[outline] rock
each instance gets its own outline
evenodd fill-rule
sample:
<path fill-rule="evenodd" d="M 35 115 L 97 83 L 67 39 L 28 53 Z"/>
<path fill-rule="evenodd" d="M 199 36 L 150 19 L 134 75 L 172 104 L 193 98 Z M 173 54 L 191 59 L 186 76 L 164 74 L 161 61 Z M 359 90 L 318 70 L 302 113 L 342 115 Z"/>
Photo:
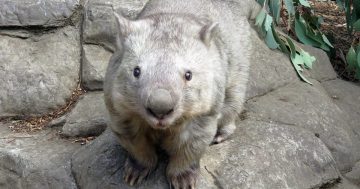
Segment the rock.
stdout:
<path fill-rule="evenodd" d="M 211 146 L 201 161 L 201 170 L 199 188 L 260 188 L 314 188 L 319 187 L 326 183 L 333 182 L 339 177 L 335 163 L 330 152 L 322 142 L 310 132 L 303 129 L 281 124 L 274 124 L 249 120 L 241 122 L 241 127 L 237 129 L 236 133 L 232 139 L 218 145 Z M 111 131 L 107 130 L 104 134 L 99 137 L 92 143 L 86 146 L 73 155 L 72 166 L 79 188 L 132 188 L 123 183 L 122 179 L 123 165 L 126 156 L 125 152 L 117 142 Z M 145 188 L 149 189 L 156 188 L 168 188 L 165 176 L 166 159 L 160 160 L 160 164 L 154 173 L 142 184 L 136 188 Z"/>
<path fill-rule="evenodd" d="M 307 75 L 306 77 L 310 76 L 309 77 L 314 79 L 318 81 L 324 81 L 333 79 L 337 79 L 337 75 L 332 66 L 328 56 L 322 49 L 315 48 L 307 45 L 304 45 L 300 44 L 301 48 L 306 51 L 312 56 L 313 56 L 317 59 L 316 60 L 313 64 L 313 65 L 312 69 L 307 70 Z"/>
<path fill-rule="evenodd" d="M 53 27 L 57 27 L 66 25 L 70 20 L 75 11 L 80 8 L 79 0 L 28 0 L 25 2 L 22 0 L 0 0 L 0 26 L 15 26 L 26 27 L 30 26 Z"/>
<path fill-rule="evenodd" d="M 218 145 L 212 146 L 210 148 L 201 162 L 204 167 L 206 166 L 208 174 L 207 178 L 212 177 L 214 182 L 221 188 L 286 188 L 315 188 L 336 180 L 339 176 L 336 169 L 336 164 L 330 152 L 322 142 L 309 131 L 289 125 L 277 123 L 272 123 L 250 120 L 246 120 L 238 123 L 239 126 L 232 139 Z"/>
<path fill-rule="evenodd" d="M 138 15 L 145 5 L 148 0 L 137 0 L 133 1 L 123 0 L 112 0 L 108 1 L 102 0 L 89 0 L 85 8 L 84 32 L 83 34 L 85 43 L 95 44 L 99 44 L 103 45 L 109 49 L 113 51 L 115 48 L 116 36 L 118 31 L 115 19 L 113 12 L 114 11 L 127 17 L 133 19 Z"/>
<path fill-rule="evenodd" d="M 89 90 L 102 90 L 103 88 L 103 82 L 105 75 L 106 69 L 109 61 L 112 54 L 101 47 L 100 46 L 92 45 L 84 45 L 83 48 L 84 52 L 84 56 L 82 64 L 82 83 L 85 88 Z"/>
<path fill-rule="evenodd" d="M 0 63 L 0 117 L 23 115 L 35 115 L 44 114 L 65 104 L 66 99 L 70 97 L 78 82 L 80 54 L 79 37 L 79 33 L 77 29 L 72 27 L 67 27 L 56 31 L 52 30 L 45 34 L 26 39 L 15 38 L 7 36 L 0 36 Z"/>
<path fill-rule="evenodd" d="M 358 161 L 351 170 L 351 171 L 345 174 L 345 177 L 356 184 L 360 186 L 360 161 Z"/>
<path fill-rule="evenodd" d="M 345 178 L 342 177 L 338 182 L 327 184 L 329 185 L 324 185 L 323 188 L 330 189 L 360 189 L 360 187 L 351 182 Z"/>
<path fill-rule="evenodd" d="M 122 182 L 123 165 L 126 157 L 125 152 L 118 143 L 112 132 L 108 129 L 99 137 L 90 144 L 84 147 L 73 155 L 72 162 L 72 169 L 79 188 L 94 189 L 100 188 L 115 189 L 121 188 L 122 189 L 128 189 L 132 188 Z M 156 171 L 149 178 L 147 182 L 142 185 L 139 189 L 167 189 L 166 180 L 164 176 L 164 172 Z M 160 167 L 164 170 L 164 165 L 160 165 Z"/>
<path fill-rule="evenodd" d="M 290 84 L 285 87 L 280 88 L 263 96 L 249 100 L 246 104 L 246 107 L 248 111 L 248 116 L 253 117 L 259 120 L 281 123 L 292 125 L 295 127 L 301 127 L 310 131 L 317 135 L 326 145 L 330 150 L 337 163 L 337 167 L 342 171 L 346 171 L 350 169 L 356 160 L 360 158 L 360 141 L 348 124 L 349 120 L 347 119 L 346 112 L 342 111 L 338 106 L 334 104 L 332 100 L 318 82 L 312 80 L 315 86 L 312 86 L 303 82 L 298 82 Z"/>
<path fill-rule="evenodd" d="M 267 47 L 263 40 L 259 38 L 258 34 L 253 30 L 251 36 L 254 48 L 255 47 L 251 55 L 251 59 L 250 72 L 247 92 L 246 97 L 247 99 L 264 94 L 275 89 L 285 85 L 291 82 L 299 80 L 299 79 L 288 57 L 283 53 L 277 50 L 272 50 Z"/>
<path fill-rule="evenodd" d="M 360 129 L 359 125 L 360 121 L 360 85 L 350 82 L 345 81 L 338 79 L 334 80 L 333 80 L 322 82 L 322 84 L 327 92 L 328 92 L 330 97 L 332 98 L 334 103 L 338 105 L 346 114 L 349 118 L 347 124 L 348 125 L 352 126 L 353 131 L 355 132 L 359 139 L 360 141 Z"/>
<path fill-rule="evenodd" d="M 256 48 L 253 52 L 251 56 L 251 63 L 249 81 L 247 95 L 247 99 L 257 96 L 262 95 L 270 91 L 285 85 L 291 82 L 295 81 L 299 79 L 293 66 L 288 56 L 285 54 L 277 50 L 272 50 L 267 47 L 263 40 L 259 38 L 258 34 L 253 30 L 252 39 L 253 43 Z M 316 60 L 313 64 L 312 69 L 306 70 L 304 74 L 306 78 L 312 78 L 318 81 L 324 81 L 328 80 L 335 79 L 337 76 L 326 53 L 323 50 L 309 46 L 297 43 L 299 46 L 316 58 Z"/>
<path fill-rule="evenodd" d="M 88 93 L 81 97 L 74 108 L 67 117 L 64 125 L 62 129 L 62 134 L 66 136 L 72 137 L 77 136 L 96 136 L 101 134 L 106 128 L 106 119 L 105 119 L 107 111 L 105 105 L 102 92 L 96 92 L 92 93 Z"/>
<path fill-rule="evenodd" d="M 71 165 L 70 158 L 74 151 L 78 149 L 81 145 L 57 138 L 55 131 L 44 131 L 34 134 L 28 134 L 14 133 L 8 130 L 7 126 L 0 123 L 0 188 L 5 189 L 71 189 L 78 189 L 71 173 Z"/>

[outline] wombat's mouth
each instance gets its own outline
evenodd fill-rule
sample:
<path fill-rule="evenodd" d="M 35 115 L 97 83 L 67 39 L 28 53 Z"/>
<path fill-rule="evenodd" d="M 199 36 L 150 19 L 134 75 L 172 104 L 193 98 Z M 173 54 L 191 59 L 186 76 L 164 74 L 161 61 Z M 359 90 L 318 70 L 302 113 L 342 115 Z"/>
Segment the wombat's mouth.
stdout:
<path fill-rule="evenodd" d="M 172 110 L 166 113 L 166 115 L 160 116 L 156 115 L 155 117 L 154 113 L 147 109 L 146 112 L 145 118 L 148 123 L 152 128 L 157 129 L 161 129 L 161 130 L 169 128 L 176 120 L 177 115 L 175 110 Z"/>

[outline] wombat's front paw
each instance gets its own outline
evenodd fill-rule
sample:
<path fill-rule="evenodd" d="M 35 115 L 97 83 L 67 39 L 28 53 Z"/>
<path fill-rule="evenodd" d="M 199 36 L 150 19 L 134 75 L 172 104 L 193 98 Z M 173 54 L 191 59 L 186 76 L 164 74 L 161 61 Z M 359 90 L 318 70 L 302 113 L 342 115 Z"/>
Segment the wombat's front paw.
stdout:
<path fill-rule="evenodd" d="M 218 132 L 215 136 L 212 142 L 212 144 L 218 144 L 224 141 L 229 138 L 229 136 L 232 134 Z"/>
<path fill-rule="evenodd" d="M 231 124 L 225 125 L 220 127 L 217 132 L 212 142 L 212 144 L 218 144 L 230 138 L 230 137 L 233 133 L 235 129 L 236 128 L 235 123 L 233 123 Z"/>
<path fill-rule="evenodd" d="M 141 183 L 150 173 L 153 169 L 153 167 L 146 167 L 138 163 L 134 158 L 130 157 L 128 157 L 125 163 L 124 168 L 124 181 L 131 186 Z"/>
<path fill-rule="evenodd" d="M 171 185 L 171 188 L 174 189 L 195 189 L 199 173 L 199 167 L 197 166 L 196 166 L 189 168 L 189 169 L 178 174 L 171 175 L 171 174 L 168 175 L 168 179 Z"/>

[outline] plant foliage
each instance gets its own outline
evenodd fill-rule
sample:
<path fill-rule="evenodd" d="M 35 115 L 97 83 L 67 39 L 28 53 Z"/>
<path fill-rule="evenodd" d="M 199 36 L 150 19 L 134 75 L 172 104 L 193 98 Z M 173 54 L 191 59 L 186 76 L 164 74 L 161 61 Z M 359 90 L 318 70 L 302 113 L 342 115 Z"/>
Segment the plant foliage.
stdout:
<path fill-rule="evenodd" d="M 354 32 L 360 32 L 360 0 L 337 0 L 338 5 L 345 11 L 347 25 L 347 29 L 350 35 L 353 35 Z M 360 80 L 360 45 L 359 41 L 354 41 L 351 46 L 346 56 L 347 68 L 347 69 L 355 72 L 355 78 Z"/>
<path fill-rule="evenodd" d="M 256 0 L 263 8 L 257 16 L 256 19 L 256 24 L 260 29 L 260 31 L 263 36 L 268 47 L 272 49 L 278 49 L 289 55 L 291 61 L 300 78 L 311 85 L 311 82 L 304 77 L 303 73 L 304 69 L 310 69 L 315 59 L 314 57 L 297 46 L 289 36 L 283 34 L 275 29 L 275 25 L 280 23 L 280 19 L 284 17 L 285 11 L 287 16 L 288 31 L 293 31 L 300 42 L 305 44 L 324 49 L 325 51 L 329 51 L 333 47 L 327 38 L 319 29 L 322 19 L 313 15 L 309 2 L 306 0 Z"/>

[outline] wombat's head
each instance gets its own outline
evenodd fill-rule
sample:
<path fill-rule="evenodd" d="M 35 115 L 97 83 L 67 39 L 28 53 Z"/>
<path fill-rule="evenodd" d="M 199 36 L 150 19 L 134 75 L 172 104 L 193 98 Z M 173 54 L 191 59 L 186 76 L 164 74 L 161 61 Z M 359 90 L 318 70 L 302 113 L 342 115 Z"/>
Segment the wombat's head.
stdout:
<path fill-rule="evenodd" d="M 225 83 L 219 79 L 225 74 L 221 65 L 220 54 L 214 44 L 213 37 L 217 24 L 202 24 L 194 21 L 189 18 L 181 18 L 161 16 L 157 17 L 150 17 L 135 21 L 128 20 L 116 14 L 120 30 L 122 58 L 118 63 L 119 65 L 114 78 L 117 99 L 114 99 L 114 103 L 119 103 L 129 111 L 140 116 L 148 122 L 150 126 L 156 129 L 164 129 L 176 125 L 177 122 L 200 115 L 211 113 L 216 103 L 219 90 L 219 83 Z"/>

